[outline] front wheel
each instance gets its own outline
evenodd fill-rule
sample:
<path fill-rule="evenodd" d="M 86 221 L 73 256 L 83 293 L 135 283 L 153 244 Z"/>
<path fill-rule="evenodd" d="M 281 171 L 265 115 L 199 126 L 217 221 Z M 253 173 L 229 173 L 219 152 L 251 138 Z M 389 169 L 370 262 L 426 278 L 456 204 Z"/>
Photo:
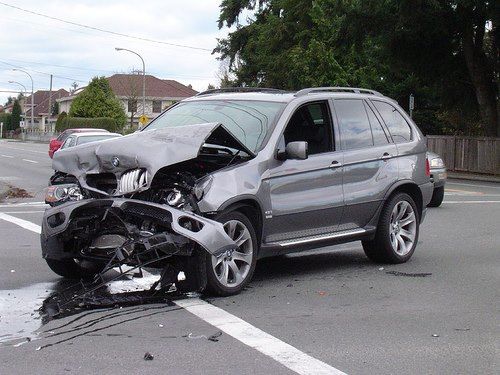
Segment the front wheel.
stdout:
<path fill-rule="evenodd" d="M 220 215 L 216 220 L 223 224 L 224 229 L 228 236 L 236 242 L 238 249 L 234 251 L 229 251 L 218 257 L 207 254 L 207 289 L 214 294 L 222 296 L 227 296 L 239 293 L 252 278 L 256 263 L 258 247 L 257 237 L 253 226 L 249 219 L 243 214 L 237 211 L 231 211 Z"/>
<path fill-rule="evenodd" d="M 410 259 L 414 252 L 418 240 L 419 232 L 419 219 L 416 205 L 412 197 L 405 193 L 397 193 L 391 199 L 387 201 L 382 210 L 380 217 L 376 234 L 374 239 L 369 241 L 362 241 L 363 248 L 367 257 L 376 262 L 389 263 L 403 263 Z"/>
<path fill-rule="evenodd" d="M 47 258 L 46 261 L 50 269 L 54 272 L 60 276 L 70 279 L 89 279 L 93 277 L 97 274 L 104 268 L 104 264 L 98 264 L 93 262 L 87 261 L 78 261 L 74 259 L 68 259 L 60 260 Z"/>

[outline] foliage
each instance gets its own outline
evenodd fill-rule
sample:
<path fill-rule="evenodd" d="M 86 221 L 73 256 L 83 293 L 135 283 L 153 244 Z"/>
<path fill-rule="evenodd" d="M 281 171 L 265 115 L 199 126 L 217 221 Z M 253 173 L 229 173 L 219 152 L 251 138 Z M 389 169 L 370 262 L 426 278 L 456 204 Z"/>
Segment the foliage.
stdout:
<path fill-rule="evenodd" d="M 0 113 L 0 122 L 4 123 L 3 124 L 3 128 L 4 132 L 11 129 L 11 114 L 9 113 Z"/>
<path fill-rule="evenodd" d="M 498 14 L 495 10 L 495 2 L 479 0 L 222 0 L 219 27 L 237 27 L 226 38 L 220 40 L 214 52 L 219 54 L 220 60 L 229 60 L 229 69 L 235 75 L 235 85 L 275 87 L 292 90 L 313 86 L 353 86 L 372 88 L 394 98 L 407 110 L 408 96 L 413 92 L 420 122 L 432 119 L 431 123 L 419 124 L 430 132 L 477 132 L 478 118 L 483 120 L 478 132 L 493 135 L 499 131 L 498 118 L 493 115 L 498 110 L 497 89 L 499 69 L 498 56 Z M 459 113 L 476 126 L 471 127 L 461 123 L 449 126 Z M 239 25 L 239 17 L 249 12 L 253 14 L 245 25 Z"/>
<path fill-rule="evenodd" d="M 11 116 L 11 121 L 10 126 L 7 130 L 13 130 L 17 129 L 20 125 L 21 117 L 21 107 L 19 101 L 15 99 L 13 104 Z"/>
<path fill-rule="evenodd" d="M 73 101 L 70 108 L 69 116 L 73 117 L 90 118 L 108 117 L 114 119 L 116 123 L 116 127 L 120 129 L 125 125 L 126 117 L 123 106 L 113 93 L 106 78 L 104 77 L 94 77 L 89 84 Z"/>
<path fill-rule="evenodd" d="M 59 104 L 57 101 L 52 104 L 51 115 L 54 116 L 58 115 L 59 113 Z"/>
<path fill-rule="evenodd" d="M 66 117 L 67 117 L 67 113 L 64 111 L 58 115 L 55 126 L 55 128 L 56 131 L 60 131 L 61 128 L 62 130 L 63 124 L 63 123 Z"/>
<path fill-rule="evenodd" d="M 123 129 L 123 124 L 119 126 L 114 118 L 107 117 L 91 118 L 84 118 L 64 116 L 62 118 L 61 114 L 58 119 L 56 123 L 56 131 L 59 132 L 63 131 L 67 129 L 76 128 L 94 128 L 103 129 L 107 130 L 111 132 L 119 132 Z"/>

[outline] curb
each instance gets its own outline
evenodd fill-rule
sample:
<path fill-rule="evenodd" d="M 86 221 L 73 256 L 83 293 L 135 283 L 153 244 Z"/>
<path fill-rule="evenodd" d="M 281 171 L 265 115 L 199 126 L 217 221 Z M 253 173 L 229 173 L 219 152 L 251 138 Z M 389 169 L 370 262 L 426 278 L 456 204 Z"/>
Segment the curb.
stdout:
<path fill-rule="evenodd" d="M 489 175 L 473 174 L 465 173 L 459 173 L 447 171 L 448 177 L 448 179 L 457 179 L 475 181 L 489 182 L 496 183 L 500 183 L 500 178 L 499 176 Z"/>

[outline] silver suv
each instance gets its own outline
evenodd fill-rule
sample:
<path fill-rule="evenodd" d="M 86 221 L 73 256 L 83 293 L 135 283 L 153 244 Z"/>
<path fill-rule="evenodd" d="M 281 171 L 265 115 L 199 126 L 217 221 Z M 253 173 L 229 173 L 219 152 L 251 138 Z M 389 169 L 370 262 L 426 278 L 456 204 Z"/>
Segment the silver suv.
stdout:
<path fill-rule="evenodd" d="M 426 145 L 419 129 L 395 101 L 373 90 L 353 88 L 326 87 L 306 89 L 291 93 L 272 89 L 252 89 L 238 88 L 207 91 L 182 101 L 165 111 L 140 132 L 120 138 L 59 151 L 54 155 L 53 166 L 56 172 L 51 179 L 46 200 L 52 207 L 46 210 L 43 221 L 41 239 L 43 255 L 51 269 L 60 275 L 74 278 L 87 277 L 125 264 L 134 268 L 151 267 L 162 269 L 162 283 L 182 289 L 206 290 L 221 295 L 237 294 L 251 279 L 257 259 L 361 239 L 366 256 L 377 262 L 404 263 L 414 254 L 422 221 L 433 191 L 426 154 Z"/>

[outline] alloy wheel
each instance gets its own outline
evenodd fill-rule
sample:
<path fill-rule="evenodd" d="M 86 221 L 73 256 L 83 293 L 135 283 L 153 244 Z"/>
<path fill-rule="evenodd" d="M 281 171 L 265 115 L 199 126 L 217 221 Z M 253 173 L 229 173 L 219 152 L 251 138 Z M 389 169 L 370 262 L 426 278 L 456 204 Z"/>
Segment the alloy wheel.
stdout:
<path fill-rule="evenodd" d="M 412 206 L 409 202 L 402 200 L 397 203 L 392 210 L 389 229 L 390 241 L 393 249 L 399 256 L 404 256 L 412 250 L 416 238 L 417 226 L 416 216 Z"/>

